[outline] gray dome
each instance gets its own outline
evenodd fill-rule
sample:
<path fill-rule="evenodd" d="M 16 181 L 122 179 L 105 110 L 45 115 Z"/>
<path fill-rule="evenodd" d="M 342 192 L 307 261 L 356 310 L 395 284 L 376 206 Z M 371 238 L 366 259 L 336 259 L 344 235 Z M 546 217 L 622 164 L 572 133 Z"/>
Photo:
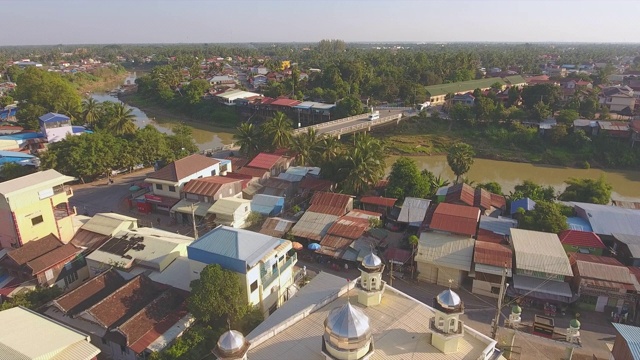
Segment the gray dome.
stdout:
<path fill-rule="evenodd" d="M 376 268 L 381 266 L 382 264 L 382 260 L 376 255 L 372 252 L 364 257 L 362 261 L 362 265 L 367 268 Z"/>
<path fill-rule="evenodd" d="M 331 310 L 325 322 L 325 332 L 332 337 L 335 337 L 342 340 L 350 340 L 348 339 L 358 340 L 370 337 L 371 333 L 369 319 L 361 310 L 348 303 L 345 305 Z"/>
<path fill-rule="evenodd" d="M 447 289 L 442 292 L 437 296 L 437 300 L 440 305 L 446 308 L 453 308 L 458 306 L 461 304 L 461 300 L 459 296 L 454 292 L 450 289 Z"/>
<path fill-rule="evenodd" d="M 217 347 L 224 353 L 233 353 L 242 349 L 245 344 L 245 339 L 243 335 L 239 331 L 233 330 L 229 330 L 221 335 L 217 343 Z"/>

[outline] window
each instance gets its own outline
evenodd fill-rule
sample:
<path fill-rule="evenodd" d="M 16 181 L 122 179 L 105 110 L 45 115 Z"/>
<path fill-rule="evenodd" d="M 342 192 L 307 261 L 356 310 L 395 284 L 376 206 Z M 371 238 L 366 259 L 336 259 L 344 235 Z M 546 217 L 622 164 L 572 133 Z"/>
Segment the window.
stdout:
<path fill-rule="evenodd" d="M 163 190 L 163 188 L 162 184 L 155 184 L 155 188 L 158 190 Z"/>
<path fill-rule="evenodd" d="M 500 292 L 500 287 L 492 286 L 491 289 L 491 293 L 494 294 L 499 294 Z"/>
<path fill-rule="evenodd" d="M 31 219 L 32 225 L 34 225 L 34 226 L 44 222 L 42 214 Z"/>
<path fill-rule="evenodd" d="M 258 282 L 256 279 L 250 286 L 251 293 L 253 293 L 258 287 Z"/>
<path fill-rule="evenodd" d="M 73 273 L 69 273 L 64 279 L 65 285 L 67 286 L 78 280 L 78 276 L 77 272 L 71 272 Z"/>
<path fill-rule="evenodd" d="M 176 192 L 176 190 L 175 186 L 169 186 L 168 188 L 170 192 Z"/>
<path fill-rule="evenodd" d="M 215 169 L 211 171 L 211 175 L 214 176 L 218 175 L 217 174 L 216 170 Z"/>
<path fill-rule="evenodd" d="M 45 274 L 46 280 L 48 281 L 52 280 L 54 276 L 53 274 L 53 270 L 51 269 L 47 270 L 46 269 Z"/>

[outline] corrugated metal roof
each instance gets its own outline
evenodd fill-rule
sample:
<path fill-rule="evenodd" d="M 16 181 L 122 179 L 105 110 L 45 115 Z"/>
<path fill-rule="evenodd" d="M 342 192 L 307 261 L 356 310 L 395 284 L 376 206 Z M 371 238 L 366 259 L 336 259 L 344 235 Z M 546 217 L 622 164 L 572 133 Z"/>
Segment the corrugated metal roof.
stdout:
<path fill-rule="evenodd" d="M 515 289 L 518 289 L 533 293 L 538 292 L 559 296 L 569 299 L 574 297 L 569 284 L 565 282 L 556 281 L 514 274 L 512 278 Z"/>
<path fill-rule="evenodd" d="M 583 219 L 579 217 L 567 217 L 567 224 L 569 228 L 569 229 L 573 230 L 584 231 L 593 231 L 593 230 L 589 222 L 589 221 Z"/>
<path fill-rule="evenodd" d="M 576 260 L 575 267 L 577 271 L 576 277 L 579 275 L 583 277 L 626 284 L 633 284 L 634 282 L 628 268 L 621 266 L 617 266 L 598 263 Z"/>
<path fill-rule="evenodd" d="M 502 217 L 496 218 L 482 215 L 480 218 L 479 227 L 481 229 L 487 230 L 500 235 L 510 235 L 510 229 L 517 227 L 517 221 L 513 219 Z"/>
<path fill-rule="evenodd" d="M 321 239 L 327 232 L 332 223 L 338 219 L 339 216 L 320 213 L 316 213 L 311 211 L 306 211 L 304 214 L 291 230 L 291 233 L 295 236 L 320 241 Z"/>
<path fill-rule="evenodd" d="M 615 233 L 622 234 L 640 234 L 640 210 L 627 209 L 613 206 L 594 204 L 573 202 L 577 210 L 581 210 L 586 214 L 586 218 L 592 227 L 594 232 L 600 235 L 610 235 Z"/>
<path fill-rule="evenodd" d="M 234 198 L 221 198 L 214 203 L 209 210 L 209 212 L 219 214 L 231 215 L 238 209 L 243 206 L 251 206 L 251 202 L 250 200 Z"/>
<path fill-rule="evenodd" d="M 343 214 L 346 213 L 347 207 L 352 200 L 352 197 L 349 195 L 319 191 L 314 193 L 314 194 L 309 204 L 316 205 L 327 206 L 336 208 L 341 210 Z"/>
<path fill-rule="evenodd" d="M 277 178 L 278 179 L 290 182 L 300 182 L 304 177 L 304 175 L 293 174 L 284 172 L 278 175 Z"/>
<path fill-rule="evenodd" d="M 423 199 L 419 198 L 407 197 L 404 201 L 398 218 L 398 222 L 408 223 L 412 226 L 417 226 L 421 225 L 425 217 L 428 208 L 432 200 Z"/>
<path fill-rule="evenodd" d="M 184 183 L 183 192 L 195 194 L 204 196 L 213 197 L 217 194 L 221 187 L 225 184 L 237 182 L 241 182 L 241 180 L 228 177 L 220 176 L 212 176 L 199 179 L 195 179 L 191 180 L 185 184 Z"/>
<path fill-rule="evenodd" d="M 456 203 L 461 202 L 469 206 L 474 206 L 475 198 L 475 193 L 473 187 L 465 183 L 460 183 L 449 187 L 445 198 L 445 202 L 452 203 Z"/>
<path fill-rule="evenodd" d="M 339 236 L 331 235 L 325 235 L 320 242 L 321 248 L 315 252 L 322 254 L 327 255 L 337 258 L 341 258 L 344 253 L 347 249 L 355 240 Z"/>
<path fill-rule="evenodd" d="M 135 218 L 122 215 L 114 213 L 97 213 L 82 226 L 81 229 L 93 232 L 98 234 L 105 235 L 112 235 L 115 230 L 125 222 L 132 222 L 137 224 L 137 219 Z"/>
<path fill-rule="evenodd" d="M 475 236 L 480 216 L 480 209 L 468 206 L 445 203 L 439 203 L 428 226 L 432 229 L 446 231 L 458 234 L 463 234 L 471 236 Z"/>
<path fill-rule="evenodd" d="M 370 196 L 365 196 L 360 199 L 361 204 L 362 203 L 369 204 L 380 206 L 389 207 L 393 207 L 397 201 L 397 199 L 393 198 L 380 197 Z"/>
<path fill-rule="evenodd" d="M 560 240 L 562 244 L 584 247 L 597 248 L 602 249 L 606 248 L 602 241 L 598 235 L 592 232 L 581 231 L 573 230 L 565 230 L 558 235 Z"/>
<path fill-rule="evenodd" d="M 51 187 L 73 181 L 75 180 L 75 178 L 63 175 L 55 170 L 49 169 L 50 170 L 41 171 L 14 179 L 2 182 L 0 182 L 0 194 L 4 195 L 5 197 L 10 195 L 15 192 L 31 190 L 29 188 L 36 186 L 47 187 Z"/>
<path fill-rule="evenodd" d="M 640 360 L 640 327 L 616 323 L 612 323 L 617 332 L 624 338 L 632 355 L 634 360 Z"/>
<path fill-rule="evenodd" d="M 585 254 L 577 252 L 569 253 L 569 260 L 572 265 L 578 260 L 587 262 L 591 262 L 610 265 L 617 266 L 625 266 L 615 258 L 611 257 L 604 256 L 600 256 L 589 254 Z"/>
<path fill-rule="evenodd" d="M 534 271 L 567 276 L 573 276 L 571 266 L 560 241 L 556 234 L 533 231 L 513 228 L 511 230 L 511 236 L 516 259 L 516 268 L 518 269 Z"/>
<path fill-rule="evenodd" d="M 203 217 L 209 214 L 210 210 L 213 205 L 209 203 L 205 202 L 198 202 L 186 199 L 182 199 L 175 205 L 171 208 L 171 212 L 178 212 L 190 215 L 192 212 L 197 216 Z M 193 204 L 193 209 L 191 208 Z"/>
<path fill-rule="evenodd" d="M 283 243 L 289 243 L 289 248 L 291 245 L 289 241 L 242 229 L 237 229 L 225 226 L 220 226 L 207 233 L 188 246 L 191 248 L 197 249 L 246 262 L 249 267 L 253 267 L 256 264 L 266 255 Z"/>
<path fill-rule="evenodd" d="M 423 232 L 420 236 L 419 243 L 416 256 L 416 260 L 465 271 L 470 271 L 473 257 L 475 239 L 466 236 L 445 234 L 434 232 Z"/>
<path fill-rule="evenodd" d="M 537 203 L 533 200 L 528 198 L 522 198 L 524 199 L 519 199 L 515 200 L 511 203 L 510 214 L 514 214 L 519 210 L 517 209 L 521 208 L 526 211 L 528 211 L 533 210 L 536 204 Z"/>
<path fill-rule="evenodd" d="M 509 269 L 512 267 L 512 250 L 507 246 L 495 243 L 482 241 L 476 241 L 474 251 L 474 262 L 478 264 L 482 264 L 495 266 L 503 268 L 505 267 Z"/>
<path fill-rule="evenodd" d="M 246 166 L 250 167 L 260 169 L 270 170 L 282 157 L 280 155 L 276 155 L 264 153 L 260 153 Z"/>
<path fill-rule="evenodd" d="M 51 358 L 51 354 L 56 354 L 56 358 L 72 360 L 90 360 L 99 354 L 100 350 L 89 342 L 88 335 L 59 324 L 45 317 L 30 310 L 20 307 L 16 307 L 0 312 L 0 321 L 5 329 L 11 329 L 11 331 L 0 331 L 0 358 L 15 360 L 45 359 Z M 38 336 L 34 340 L 34 334 L 46 334 L 46 336 Z"/>
<path fill-rule="evenodd" d="M 334 222 L 331 226 L 327 231 L 327 235 L 332 235 L 354 240 L 360 237 L 369 227 L 369 223 L 368 219 L 356 218 L 358 217 L 343 216 Z"/>
<path fill-rule="evenodd" d="M 294 226 L 295 222 L 293 221 L 275 217 L 267 218 L 263 224 L 260 233 L 271 236 L 278 237 L 282 237 Z"/>
<path fill-rule="evenodd" d="M 620 234 L 612 234 L 615 239 L 627 245 L 627 246 L 633 258 L 640 258 L 640 236 L 636 235 Z"/>

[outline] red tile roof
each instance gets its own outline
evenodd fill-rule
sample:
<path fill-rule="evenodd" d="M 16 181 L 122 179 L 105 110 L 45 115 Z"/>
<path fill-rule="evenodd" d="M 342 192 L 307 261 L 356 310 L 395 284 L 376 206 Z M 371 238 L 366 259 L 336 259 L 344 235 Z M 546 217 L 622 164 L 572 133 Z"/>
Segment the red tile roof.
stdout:
<path fill-rule="evenodd" d="M 449 187 L 445 198 L 445 202 L 450 203 L 461 203 L 465 204 L 469 206 L 474 206 L 475 196 L 474 189 L 469 185 L 464 183 L 460 183 Z"/>
<path fill-rule="evenodd" d="M 596 233 L 590 232 L 574 230 L 566 230 L 559 233 L 559 238 L 562 244 L 582 247 L 597 248 L 602 249 L 606 248 L 602 241 Z"/>
<path fill-rule="evenodd" d="M 204 178 L 191 180 L 185 184 L 183 188 L 183 192 L 212 197 L 216 195 L 222 186 L 221 185 L 238 182 L 242 181 L 239 179 L 235 179 L 227 177 L 219 176 L 212 176 L 210 177 L 206 177 Z"/>
<path fill-rule="evenodd" d="M 621 262 L 616 259 L 611 257 L 601 256 L 589 254 L 584 254 L 575 252 L 569 254 L 569 260 L 572 265 L 577 261 L 581 261 L 592 262 L 609 265 L 620 266 L 625 266 Z"/>
<path fill-rule="evenodd" d="M 35 259 L 28 262 L 27 265 L 32 271 L 32 275 L 35 275 L 62 263 L 66 263 L 75 258 L 77 254 L 81 252 L 82 250 L 69 243 L 55 249 Z"/>
<path fill-rule="evenodd" d="M 512 251 L 508 246 L 492 242 L 476 241 L 474 251 L 474 263 L 489 265 L 499 267 L 506 267 L 510 269 L 512 266 Z"/>
<path fill-rule="evenodd" d="M 365 196 L 360 199 L 360 202 L 367 204 L 370 204 L 380 206 L 389 207 L 393 207 L 397 201 L 397 199 L 393 198 L 378 197 L 372 196 Z"/>
<path fill-rule="evenodd" d="M 282 157 L 279 155 L 270 154 L 266 153 L 260 153 L 246 166 L 259 169 L 271 170 Z"/>
<path fill-rule="evenodd" d="M 276 106 L 292 107 L 301 103 L 301 101 L 285 98 L 279 98 L 272 102 L 271 101 L 271 105 Z"/>
<path fill-rule="evenodd" d="M 194 154 L 178 160 L 148 175 L 148 178 L 176 182 L 193 174 L 203 170 L 220 162 L 219 161 L 200 154 Z"/>
<path fill-rule="evenodd" d="M 53 301 L 54 305 L 67 315 L 74 315 L 82 311 L 108 296 L 121 286 L 126 283 L 125 279 L 114 269 L 110 269 L 92 278 L 77 288 L 59 297 Z"/>
<path fill-rule="evenodd" d="M 24 265 L 33 260 L 55 249 L 65 245 L 52 234 L 50 234 L 39 240 L 29 241 L 20 248 L 8 251 L 6 256 L 12 260 L 18 265 Z"/>
<path fill-rule="evenodd" d="M 439 203 L 434 213 L 429 226 L 432 229 L 446 231 L 453 233 L 474 236 L 475 237 L 480 216 L 480 209 L 468 206 L 444 203 Z"/>
<path fill-rule="evenodd" d="M 368 230 L 369 226 L 369 222 L 368 219 L 347 216 L 343 216 L 334 222 L 331 226 L 327 231 L 327 234 L 330 235 L 338 236 L 354 240 L 362 236 L 364 232 Z"/>
<path fill-rule="evenodd" d="M 298 184 L 298 189 L 306 189 L 316 191 L 328 191 L 333 187 L 334 183 L 329 180 L 317 179 L 306 177 Z"/>

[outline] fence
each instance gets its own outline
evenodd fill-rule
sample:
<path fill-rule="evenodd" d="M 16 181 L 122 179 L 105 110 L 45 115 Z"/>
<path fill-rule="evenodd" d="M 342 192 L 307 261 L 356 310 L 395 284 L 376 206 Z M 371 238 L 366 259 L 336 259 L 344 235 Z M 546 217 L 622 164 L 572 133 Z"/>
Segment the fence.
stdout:
<path fill-rule="evenodd" d="M 294 136 L 300 133 L 306 132 L 308 128 L 313 128 L 317 130 L 318 129 L 341 123 L 346 122 L 353 120 L 362 119 L 368 117 L 368 114 L 359 114 L 361 115 L 357 115 L 339 119 L 314 125 L 296 129 L 293 132 Z"/>
<path fill-rule="evenodd" d="M 333 131 L 327 132 L 326 135 L 332 136 L 336 136 L 353 132 L 355 132 L 362 129 L 371 127 L 386 123 L 393 121 L 399 121 L 402 117 L 402 113 L 397 115 L 381 118 L 377 120 L 371 121 L 350 126 L 350 127 L 338 129 Z"/>

